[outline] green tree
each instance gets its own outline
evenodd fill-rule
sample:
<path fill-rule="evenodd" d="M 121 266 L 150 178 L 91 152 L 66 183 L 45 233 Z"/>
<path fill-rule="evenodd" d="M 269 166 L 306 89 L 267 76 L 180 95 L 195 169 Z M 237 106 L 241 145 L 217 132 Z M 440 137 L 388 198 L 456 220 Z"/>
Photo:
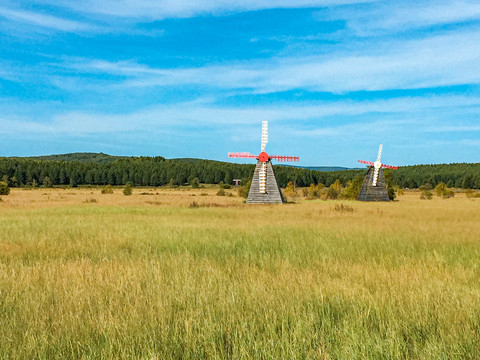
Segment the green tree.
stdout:
<path fill-rule="evenodd" d="M 350 181 L 345 189 L 341 194 L 341 198 L 346 199 L 353 200 L 357 199 L 361 189 L 364 180 L 362 176 L 361 177 L 360 175 L 355 177 L 352 181 Z"/>
<path fill-rule="evenodd" d="M 430 190 L 424 189 L 425 190 L 421 190 L 420 197 L 420 199 L 425 200 L 431 200 L 433 196 L 433 194 Z"/>
<path fill-rule="evenodd" d="M 199 188 L 200 186 L 199 178 L 197 177 L 193 177 L 195 178 L 191 179 L 190 183 L 193 189 L 194 188 Z"/>
<path fill-rule="evenodd" d="M 124 188 L 123 193 L 125 196 L 129 196 L 132 195 L 133 192 L 132 188 L 132 184 L 129 182 L 127 182 Z"/>
<path fill-rule="evenodd" d="M 1 183 L 0 181 L 0 195 L 8 195 L 10 193 L 10 189 L 7 183 L 6 183 L 2 181 Z"/>
<path fill-rule="evenodd" d="M 51 188 L 52 186 L 52 182 L 50 178 L 51 177 L 45 176 L 47 177 L 44 177 L 42 186 L 46 188 Z"/>
<path fill-rule="evenodd" d="M 297 196 L 294 183 L 295 182 L 289 181 L 283 193 L 284 193 L 285 197 L 289 198 L 294 198 Z"/>
<path fill-rule="evenodd" d="M 0 180 L 8 185 L 12 185 L 11 184 L 9 180 L 9 176 L 8 175 L 3 175 L 2 178 L 2 180 Z"/>
<path fill-rule="evenodd" d="M 435 187 L 434 191 L 437 196 L 440 197 L 445 198 L 443 199 L 454 197 L 455 194 L 453 190 L 449 188 L 448 188 L 446 184 L 442 182 L 441 182 Z"/>
<path fill-rule="evenodd" d="M 394 174 L 392 170 L 385 170 L 384 172 L 384 176 L 386 184 L 388 197 L 389 197 L 389 200 L 394 201 L 396 197 L 396 193 L 397 189 L 394 184 Z"/>
<path fill-rule="evenodd" d="M 319 192 L 317 186 L 313 183 L 311 183 L 307 190 L 307 195 L 308 199 L 315 199 L 319 197 Z"/>
<path fill-rule="evenodd" d="M 330 186 L 328 189 L 327 194 L 327 199 L 329 199 L 334 200 L 338 198 L 340 194 L 340 192 L 338 189 L 337 191 L 335 187 Z"/>
<path fill-rule="evenodd" d="M 107 184 L 104 189 L 102 189 L 101 193 L 104 194 L 113 194 L 113 189 L 111 185 L 109 184 Z"/>
<path fill-rule="evenodd" d="M 238 196 L 246 198 L 248 198 L 249 190 L 250 192 L 251 183 L 251 179 L 245 180 L 245 179 L 241 182 L 245 184 L 244 185 L 239 187 L 237 191 L 238 195 Z"/>
<path fill-rule="evenodd" d="M 341 183 L 340 179 L 336 179 L 336 181 L 331 185 L 331 189 L 332 188 L 338 192 L 339 194 L 342 190 L 343 188 L 342 181 Z"/>

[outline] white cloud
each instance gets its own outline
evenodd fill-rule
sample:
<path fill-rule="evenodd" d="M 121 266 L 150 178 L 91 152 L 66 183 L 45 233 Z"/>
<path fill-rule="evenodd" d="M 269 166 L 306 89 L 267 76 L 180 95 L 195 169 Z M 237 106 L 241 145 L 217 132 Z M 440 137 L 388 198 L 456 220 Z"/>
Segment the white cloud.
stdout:
<path fill-rule="evenodd" d="M 13 21 L 25 23 L 36 26 L 67 32 L 90 31 L 94 30 L 96 28 L 91 25 L 75 21 L 64 19 L 57 17 L 34 12 L 19 10 L 14 10 L 0 7 L 0 17 L 2 17 Z"/>
<path fill-rule="evenodd" d="M 187 85 L 202 86 L 221 89 L 247 89 L 259 93 L 267 93 L 299 89 L 340 93 L 365 90 L 370 91 L 397 89 L 414 89 L 467 84 L 476 84 L 480 82 L 480 31 L 459 32 L 418 40 L 378 43 L 360 50 L 345 53 L 340 51 L 324 56 L 313 57 L 281 58 L 266 60 L 256 60 L 242 63 L 191 68 L 168 69 L 154 68 L 132 62 L 113 62 L 81 59 L 62 65 L 72 68 L 80 73 L 98 73 L 123 76 L 125 81 L 119 83 L 117 78 L 114 86 L 123 87 L 181 86 Z"/>
<path fill-rule="evenodd" d="M 441 118 L 437 118 L 438 126 L 433 130 L 432 124 L 425 119 L 425 114 L 432 113 L 439 114 L 456 106 L 460 109 L 475 107 L 480 113 L 480 98 L 461 96 L 434 96 L 426 98 L 416 98 L 406 97 L 387 100 L 319 102 L 308 105 L 301 105 L 294 103 L 275 106 L 218 106 L 206 101 L 188 102 L 170 105 L 161 105 L 139 110 L 125 114 L 116 114 L 96 113 L 77 111 L 54 114 L 48 121 L 38 122 L 27 119 L 2 119 L 2 130 L 17 134 L 22 133 L 80 135 L 146 131 L 152 133 L 177 128 L 200 128 L 206 126 L 220 126 L 253 125 L 258 124 L 263 120 L 278 123 L 278 126 L 290 126 L 296 124 L 294 132 L 299 135 L 313 136 L 326 135 L 339 135 L 347 133 L 367 131 L 374 126 L 377 130 L 386 127 L 396 127 L 412 124 L 420 131 L 450 132 L 455 131 L 480 131 L 480 126 L 463 123 L 458 126 L 441 124 Z M 393 120 L 371 120 L 379 118 L 373 114 L 395 115 Z M 350 117 L 348 124 L 344 122 Z"/>
<path fill-rule="evenodd" d="M 383 1 L 372 6 L 368 6 L 357 8 L 344 8 L 340 10 L 333 9 L 326 14 L 321 12 L 317 13 L 317 17 L 322 20 L 334 18 L 346 20 L 348 27 L 354 30 L 356 35 L 367 36 L 377 36 L 382 34 L 399 32 L 411 29 L 425 28 L 438 25 L 452 24 L 466 22 L 480 19 L 480 3 L 476 0 L 425 0 L 421 1 L 413 0 L 406 0 L 404 1 Z"/>
<path fill-rule="evenodd" d="M 41 3 L 47 3 L 72 9 L 80 12 L 113 16 L 127 18 L 135 18 L 147 20 L 155 20 L 173 17 L 178 18 L 191 17 L 196 15 L 213 14 L 221 14 L 233 12 L 280 8 L 326 7 L 373 2 L 378 0 L 298 0 L 294 1 L 288 0 L 204 0 L 200 1 L 192 0 L 145 0 L 141 1 L 131 0 L 88 0 L 79 2 L 64 0 L 42 0 Z"/>

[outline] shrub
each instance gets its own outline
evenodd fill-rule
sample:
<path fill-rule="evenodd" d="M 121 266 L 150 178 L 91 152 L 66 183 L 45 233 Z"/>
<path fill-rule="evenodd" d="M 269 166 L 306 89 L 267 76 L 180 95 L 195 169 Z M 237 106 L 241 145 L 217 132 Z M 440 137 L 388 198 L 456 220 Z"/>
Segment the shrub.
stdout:
<path fill-rule="evenodd" d="M 392 186 L 388 186 L 387 189 L 387 193 L 390 201 L 394 201 L 396 197 L 396 191 L 394 187 Z"/>
<path fill-rule="evenodd" d="M 342 183 L 341 183 L 340 179 L 337 179 L 330 187 L 337 191 L 339 194 L 342 191 L 343 187 Z"/>
<path fill-rule="evenodd" d="M 433 193 L 429 190 L 423 190 L 420 195 L 420 199 L 425 200 L 431 200 L 433 197 Z"/>
<path fill-rule="evenodd" d="M 362 176 L 358 176 L 354 178 L 354 180 L 349 182 L 347 186 L 341 194 L 341 198 L 346 199 L 353 200 L 357 199 L 363 184 L 363 180 L 364 180 Z"/>
<path fill-rule="evenodd" d="M 132 186 L 130 182 L 127 182 L 127 183 L 124 188 L 123 193 L 125 196 L 129 196 L 132 195 Z"/>
<path fill-rule="evenodd" d="M 9 176 L 7 175 L 3 175 L 2 178 L 2 180 L 0 180 L 1 181 L 7 184 L 7 185 L 11 185 L 10 181 L 9 180 Z"/>
<path fill-rule="evenodd" d="M 224 196 L 226 195 L 225 191 L 223 187 L 221 187 L 217 193 L 218 196 Z"/>
<path fill-rule="evenodd" d="M 104 194 L 113 194 L 113 189 L 111 185 L 109 184 L 107 185 L 106 185 L 104 189 L 102 189 L 101 193 Z"/>
<path fill-rule="evenodd" d="M 43 187 L 47 188 L 51 188 L 52 187 L 52 183 L 51 179 L 47 176 L 43 179 Z"/>
<path fill-rule="evenodd" d="M 337 199 L 340 193 L 340 191 L 335 189 L 336 188 L 330 187 L 329 186 L 327 193 L 327 199 L 329 199 L 333 200 Z"/>
<path fill-rule="evenodd" d="M 294 183 L 291 181 L 289 181 L 283 193 L 286 198 L 295 198 L 297 195 Z"/>
<path fill-rule="evenodd" d="M 248 195 L 250 190 L 251 184 L 251 180 L 247 180 L 249 181 L 244 182 L 245 185 L 238 188 L 237 193 L 239 197 L 249 198 L 248 197 Z"/>
<path fill-rule="evenodd" d="M 0 195 L 8 195 L 10 193 L 10 189 L 8 185 L 4 182 L 2 182 L 4 181 L 0 182 Z"/>
<path fill-rule="evenodd" d="M 200 186 L 199 178 L 197 177 L 196 177 L 192 179 L 190 183 L 193 189 L 194 188 L 199 188 Z"/>
<path fill-rule="evenodd" d="M 440 197 L 443 197 L 444 199 L 454 197 L 455 195 L 454 191 L 448 187 L 447 186 L 445 183 L 441 182 L 436 186 L 434 190 L 436 195 Z"/>
<path fill-rule="evenodd" d="M 465 192 L 465 194 L 467 198 L 471 198 L 474 197 L 474 194 L 472 190 L 470 189 L 466 189 Z"/>

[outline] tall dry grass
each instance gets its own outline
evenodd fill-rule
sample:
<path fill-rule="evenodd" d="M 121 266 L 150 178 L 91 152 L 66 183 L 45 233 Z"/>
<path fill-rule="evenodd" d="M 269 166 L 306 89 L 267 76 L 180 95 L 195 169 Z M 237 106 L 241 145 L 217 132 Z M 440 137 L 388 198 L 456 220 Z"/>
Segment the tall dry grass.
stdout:
<path fill-rule="evenodd" d="M 214 358 L 255 359 L 477 359 L 480 355 L 480 227 L 480 201 L 458 197 L 454 199 L 425 201 L 418 200 L 418 194 L 402 196 L 397 203 L 370 204 L 353 202 L 304 202 L 280 206 L 245 206 L 240 198 L 215 197 L 215 189 L 192 191 L 145 189 L 125 198 L 118 189 L 114 195 L 100 195 L 100 189 L 74 190 L 15 190 L 0 203 L 0 359 L 110 359 L 129 358 L 152 359 Z M 189 208 L 192 201 L 213 206 Z M 94 197 L 98 202 L 84 202 Z"/>

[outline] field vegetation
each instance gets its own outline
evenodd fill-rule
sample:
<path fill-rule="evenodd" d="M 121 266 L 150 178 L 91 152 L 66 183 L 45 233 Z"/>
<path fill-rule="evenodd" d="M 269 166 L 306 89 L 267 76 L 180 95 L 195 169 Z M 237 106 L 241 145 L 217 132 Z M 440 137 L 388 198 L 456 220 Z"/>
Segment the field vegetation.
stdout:
<path fill-rule="evenodd" d="M 234 188 L 222 188 L 225 196 L 218 196 L 219 186 L 203 186 L 199 188 L 133 188 L 132 196 L 123 196 L 124 187 L 114 187 L 103 195 L 104 188 L 60 188 L 14 189 L 0 203 L 0 359 L 384 359 L 478 359 L 480 352 L 480 201 L 473 192 L 457 194 L 453 197 L 434 196 L 428 201 L 421 200 L 421 192 L 405 190 L 391 203 L 363 203 L 346 200 L 304 200 L 303 189 L 294 189 L 295 204 L 272 206 L 248 206 Z"/>

